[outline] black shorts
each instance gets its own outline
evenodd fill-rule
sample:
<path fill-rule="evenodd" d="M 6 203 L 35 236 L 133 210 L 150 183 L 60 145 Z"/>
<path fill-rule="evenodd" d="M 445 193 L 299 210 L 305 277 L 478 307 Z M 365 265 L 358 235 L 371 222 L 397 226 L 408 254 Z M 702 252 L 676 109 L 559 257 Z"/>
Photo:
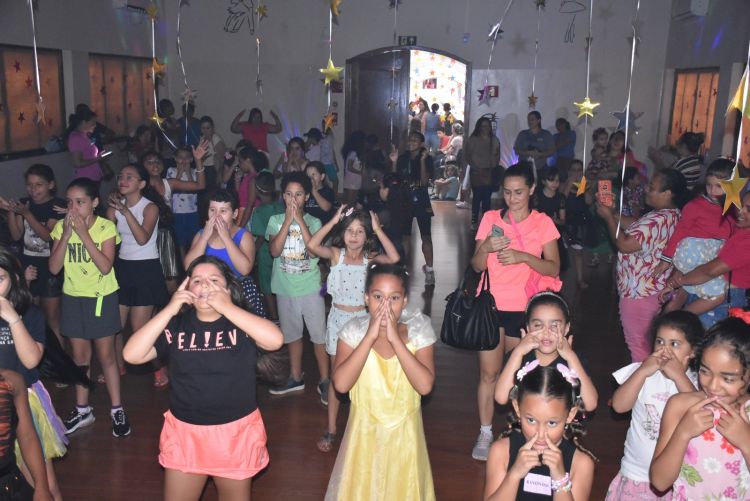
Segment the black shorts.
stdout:
<path fill-rule="evenodd" d="M 118 303 L 118 293 L 116 291 L 108 295 L 99 297 L 77 297 L 64 294 L 62 298 L 61 321 L 61 332 L 63 336 L 70 338 L 76 338 L 92 340 L 112 336 L 118 333 L 122 328 Z"/>
<path fill-rule="evenodd" d="M 119 287 L 119 304 L 126 306 L 162 306 L 166 304 L 169 298 L 161 263 L 159 259 L 137 260 L 123 260 L 118 258 L 115 262 L 115 272 Z"/>
<path fill-rule="evenodd" d="M 62 295 L 63 277 L 62 272 L 54 276 L 49 270 L 49 257 L 21 255 L 20 258 L 24 272 L 28 266 L 32 266 L 36 267 L 37 273 L 37 278 L 29 283 L 29 287 L 32 295 L 36 297 L 49 298 L 59 297 Z"/>
<path fill-rule="evenodd" d="M 523 329 L 525 313 L 518 311 L 498 311 L 498 318 L 501 328 L 503 328 L 505 336 L 515 338 L 521 338 L 521 329 Z"/>

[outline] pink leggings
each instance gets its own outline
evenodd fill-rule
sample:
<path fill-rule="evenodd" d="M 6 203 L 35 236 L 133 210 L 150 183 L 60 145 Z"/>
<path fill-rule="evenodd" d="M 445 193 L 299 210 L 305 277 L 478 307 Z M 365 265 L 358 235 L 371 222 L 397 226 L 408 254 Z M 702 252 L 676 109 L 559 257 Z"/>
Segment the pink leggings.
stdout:
<path fill-rule="evenodd" d="M 632 362 L 643 362 L 653 351 L 653 341 L 648 334 L 651 323 L 658 313 L 661 307 L 657 294 L 651 296 L 636 298 L 621 298 L 619 304 L 620 318 L 626 343 L 631 354 Z"/>

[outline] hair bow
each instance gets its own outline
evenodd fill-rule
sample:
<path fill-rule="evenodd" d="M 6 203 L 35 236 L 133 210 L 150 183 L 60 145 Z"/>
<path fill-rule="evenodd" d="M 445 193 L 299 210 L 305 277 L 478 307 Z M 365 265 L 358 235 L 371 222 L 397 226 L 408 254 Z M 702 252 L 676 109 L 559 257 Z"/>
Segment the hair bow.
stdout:
<path fill-rule="evenodd" d="M 738 318 L 744 321 L 745 323 L 750 324 L 750 311 L 746 311 L 742 308 L 737 307 L 728 309 L 729 316 L 733 317 Z"/>
<path fill-rule="evenodd" d="M 578 383 L 579 377 L 576 371 L 572 369 L 561 363 L 556 364 L 556 368 L 560 373 L 571 385 L 575 385 Z"/>
<path fill-rule="evenodd" d="M 528 362 L 520 369 L 518 371 L 516 377 L 519 382 L 522 381 L 525 376 L 537 367 L 539 366 L 539 360 L 533 360 L 535 361 Z"/>

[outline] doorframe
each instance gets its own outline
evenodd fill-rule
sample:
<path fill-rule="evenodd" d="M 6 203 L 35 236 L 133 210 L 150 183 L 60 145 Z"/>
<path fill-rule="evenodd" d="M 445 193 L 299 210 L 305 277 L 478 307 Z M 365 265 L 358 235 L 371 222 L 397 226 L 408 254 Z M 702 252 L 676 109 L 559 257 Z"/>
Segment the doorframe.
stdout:
<path fill-rule="evenodd" d="M 346 59 L 345 84 L 345 109 L 344 128 L 346 136 L 350 133 L 348 125 L 349 112 L 352 105 L 351 98 L 352 94 L 351 89 L 351 74 L 350 70 L 351 66 L 356 60 L 389 53 L 416 50 L 442 55 L 453 59 L 465 65 L 466 69 L 466 77 L 464 85 L 464 92 L 465 96 L 464 103 L 463 135 L 465 141 L 469 130 L 468 123 L 471 98 L 470 91 L 472 87 L 472 63 L 465 59 L 450 52 L 440 49 L 418 45 L 400 45 L 398 46 L 388 46 L 370 50 L 351 57 Z M 409 97 L 407 92 L 407 106 Z"/>

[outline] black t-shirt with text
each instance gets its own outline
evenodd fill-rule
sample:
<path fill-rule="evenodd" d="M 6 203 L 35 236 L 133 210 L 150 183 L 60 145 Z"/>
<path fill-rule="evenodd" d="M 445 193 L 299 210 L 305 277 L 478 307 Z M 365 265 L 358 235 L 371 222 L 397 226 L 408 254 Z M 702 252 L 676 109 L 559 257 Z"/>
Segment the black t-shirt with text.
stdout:
<path fill-rule="evenodd" d="M 203 425 L 225 424 L 243 418 L 257 409 L 255 372 L 257 349 L 254 341 L 224 317 L 212 322 L 203 322 L 197 319 L 196 310 L 192 309 L 172 318 L 155 344 L 158 357 L 169 361 L 170 393 L 170 410 L 177 419 L 190 424 Z"/>
<path fill-rule="evenodd" d="M 11 329 L 6 321 L 0 319 L 0 368 L 8 369 L 20 373 L 23 377 L 27 387 L 39 380 L 38 368 L 27 369 L 21 362 L 16 351 L 16 347 L 12 336 Z M 21 317 L 26 328 L 33 340 L 43 345 L 45 344 L 46 326 L 44 317 L 42 311 L 36 306 L 32 304 L 28 306 L 27 310 Z"/>
<path fill-rule="evenodd" d="M 30 212 L 41 225 L 46 226 L 49 220 L 58 220 L 63 219 L 65 215 L 59 213 L 54 210 L 55 206 L 64 208 L 68 205 L 64 199 L 52 197 L 49 201 L 39 204 L 35 204 L 28 198 L 21 198 L 21 203 L 28 204 Z M 51 247 L 50 243 L 40 238 L 33 229 L 25 218 L 23 222 L 25 230 L 23 239 L 24 241 L 24 254 L 33 255 L 49 255 Z"/>

